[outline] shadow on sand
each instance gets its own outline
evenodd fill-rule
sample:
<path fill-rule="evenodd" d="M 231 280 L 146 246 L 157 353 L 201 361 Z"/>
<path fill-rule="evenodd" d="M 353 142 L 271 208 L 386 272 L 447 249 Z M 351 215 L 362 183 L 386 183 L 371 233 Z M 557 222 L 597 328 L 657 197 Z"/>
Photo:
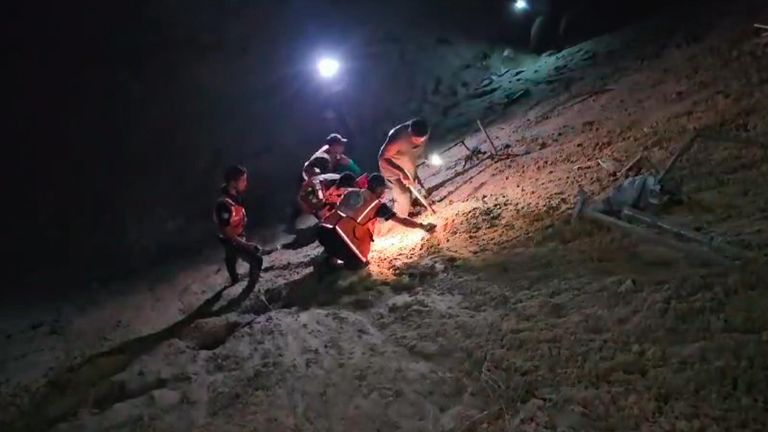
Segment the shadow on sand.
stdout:
<path fill-rule="evenodd" d="M 277 309 L 294 308 L 306 309 L 313 306 L 334 304 L 343 296 L 371 283 L 376 284 L 367 272 L 355 274 L 330 270 L 316 265 L 315 270 L 300 278 L 267 290 L 263 295 L 258 295 L 247 306 L 245 301 L 255 293 L 256 283 L 247 283 L 236 296 L 219 306 L 225 293 L 232 285 L 222 287 L 190 313 L 174 323 L 156 332 L 126 341 L 110 349 L 94 354 L 56 374 L 32 393 L 24 407 L 16 410 L 11 417 L 0 422 L 0 431 L 46 431 L 84 407 L 105 407 L 141 394 L 126 395 L 126 389 L 110 378 L 124 371 L 138 358 L 148 353 L 165 341 L 180 337 L 181 333 L 196 321 L 222 316 L 234 312 L 245 312 L 252 316 L 250 320 L 236 324 L 221 344 L 236 331 L 250 324 L 259 316 Z M 146 386 L 144 393 L 164 386 L 163 381 Z"/>

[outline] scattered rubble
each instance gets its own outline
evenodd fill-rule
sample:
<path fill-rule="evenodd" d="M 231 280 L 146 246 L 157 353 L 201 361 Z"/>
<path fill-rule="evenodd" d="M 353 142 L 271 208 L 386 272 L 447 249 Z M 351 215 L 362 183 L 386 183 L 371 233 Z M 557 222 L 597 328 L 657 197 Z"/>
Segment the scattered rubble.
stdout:
<path fill-rule="evenodd" d="M 768 203 L 766 143 L 768 128 L 766 88 L 744 85 L 765 70 L 765 58 L 730 54 L 753 42 L 729 36 L 737 24 L 754 18 L 722 13 L 697 42 L 679 48 L 667 33 L 601 63 L 605 47 L 599 39 L 544 59 L 536 68 L 553 70 L 559 58 L 597 56 L 591 69 L 566 68 L 581 79 L 552 99 L 534 89 L 504 118 L 494 123 L 480 119 L 493 137 L 499 154 L 461 164 L 474 148 L 483 148 L 489 137 L 476 131 L 442 153 L 445 166 L 421 168 L 439 214 L 422 216 L 440 224 L 434 236 L 399 231 L 375 241 L 370 273 L 330 277 L 312 272 L 311 258 L 318 253 L 317 245 L 272 253 L 258 290 L 243 296 L 239 285 L 218 293 L 226 277 L 214 264 L 173 270 L 173 277 L 156 286 L 140 280 L 74 306 L 63 305 L 56 313 L 28 309 L 22 319 L 3 321 L 4 347 L 1 359 L 0 426 L 4 430 L 102 431 L 109 430 L 199 431 L 376 430 L 461 431 L 546 430 L 766 430 L 768 382 L 766 252 L 768 248 Z M 660 213 L 665 222 L 749 251 L 752 257 L 725 267 L 591 224 L 565 224 L 580 186 L 592 197 L 620 186 L 609 199 L 611 209 L 645 208 L 661 185 L 684 184 L 684 200 Z M 722 130 L 717 145 L 677 154 L 694 130 Z M 533 68 L 505 73 L 499 79 L 529 78 Z M 458 104 L 475 130 L 476 112 Z M 616 44 L 642 38 L 627 32 Z M 613 175 L 600 165 L 610 158 Z M 662 171 L 651 165 L 672 160 Z M 489 94 L 477 103 L 493 103 Z"/>

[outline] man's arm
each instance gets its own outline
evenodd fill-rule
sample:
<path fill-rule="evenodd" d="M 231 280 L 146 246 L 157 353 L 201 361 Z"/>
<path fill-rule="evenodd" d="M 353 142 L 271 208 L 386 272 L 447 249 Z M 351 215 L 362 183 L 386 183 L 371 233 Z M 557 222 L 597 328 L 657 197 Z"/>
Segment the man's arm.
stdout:
<path fill-rule="evenodd" d="M 432 223 L 428 223 L 424 224 L 414 220 L 408 217 L 402 217 L 395 215 L 391 220 L 399 224 L 408 228 L 417 229 L 421 229 L 426 232 L 430 233 L 434 231 L 436 227 L 436 225 Z"/>
<path fill-rule="evenodd" d="M 234 244 L 246 248 L 250 248 L 259 249 L 255 243 L 251 243 L 236 235 L 232 226 L 227 226 L 220 229 L 225 238 L 232 242 Z"/>
<path fill-rule="evenodd" d="M 406 170 L 404 169 L 392 159 L 392 155 L 396 154 L 395 146 L 398 141 L 394 141 L 384 145 L 381 150 L 379 156 L 379 161 L 385 165 L 394 169 L 400 175 L 400 179 L 406 184 L 413 184 L 413 180 Z"/>
<path fill-rule="evenodd" d="M 234 244 L 241 247 L 259 249 L 255 243 L 250 243 L 244 240 L 235 233 L 234 228 L 231 226 L 230 221 L 232 214 L 231 208 L 226 203 L 219 203 L 216 210 L 218 214 L 219 228 L 220 233 L 228 240 Z"/>
<path fill-rule="evenodd" d="M 421 229 L 429 233 L 433 232 L 437 225 L 431 223 L 423 224 L 407 217 L 400 217 L 386 204 L 381 204 L 377 212 L 376 217 L 384 219 L 386 221 L 393 221 L 408 228 L 417 229 Z"/>
<path fill-rule="evenodd" d="M 341 167 L 342 165 L 344 171 L 347 171 L 352 173 L 356 176 L 362 175 L 362 171 L 353 160 L 346 156 L 342 156 L 341 163 Z"/>
<path fill-rule="evenodd" d="M 385 163 L 386 165 L 395 169 L 398 173 L 403 184 L 407 186 L 414 186 L 414 181 L 412 177 L 399 165 L 387 157 L 386 159 L 381 159 L 381 162 Z"/>

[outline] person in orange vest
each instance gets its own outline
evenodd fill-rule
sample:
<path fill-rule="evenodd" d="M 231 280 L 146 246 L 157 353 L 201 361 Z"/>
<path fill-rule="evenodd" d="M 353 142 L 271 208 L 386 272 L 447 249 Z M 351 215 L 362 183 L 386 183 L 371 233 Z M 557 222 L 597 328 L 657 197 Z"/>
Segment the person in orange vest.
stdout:
<path fill-rule="evenodd" d="M 385 142 L 381 148 L 378 156 L 379 170 L 391 186 L 394 203 L 394 211 L 400 216 L 406 217 L 410 214 L 412 198 L 410 188 L 415 186 L 420 180 L 417 171 L 417 166 L 420 160 L 424 158 L 426 144 L 430 133 L 430 127 L 424 119 L 415 118 L 392 129 L 389 133 Z"/>
<path fill-rule="evenodd" d="M 381 199 L 387 187 L 386 181 L 382 175 L 374 174 L 369 177 L 366 189 L 351 189 L 347 190 L 334 210 L 323 219 L 318 230 L 318 239 L 331 260 L 349 270 L 358 270 L 364 268 L 368 265 L 368 257 L 374 237 L 375 226 L 377 219 L 390 220 L 408 228 L 421 229 L 431 234 L 437 226 L 431 223 L 424 224 L 409 218 L 398 215 L 386 204 Z"/>
<path fill-rule="evenodd" d="M 260 247 L 256 244 L 247 241 L 245 230 L 247 222 L 247 217 L 242 196 L 247 187 L 247 170 L 240 166 L 230 166 L 225 170 L 224 183 L 221 188 L 221 195 L 216 204 L 214 211 L 214 221 L 218 229 L 218 238 L 225 251 L 225 266 L 233 286 L 240 281 L 236 266 L 237 260 L 241 259 L 249 263 L 249 285 L 255 285 L 258 281 L 263 264 Z"/>
<path fill-rule="evenodd" d="M 334 173 L 327 173 L 313 176 L 303 182 L 299 190 L 298 197 L 298 204 L 300 211 L 294 218 L 301 214 L 308 214 L 317 215 L 317 213 L 324 205 L 326 197 L 326 192 L 337 183 L 341 176 Z"/>
<path fill-rule="evenodd" d="M 357 178 L 350 172 L 346 172 L 340 176 L 338 180 L 325 191 L 323 198 L 322 208 L 319 209 L 316 214 L 319 220 L 323 219 L 334 210 L 345 193 L 352 188 L 363 189 L 367 186 L 368 175 L 365 174 Z"/>
<path fill-rule="evenodd" d="M 318 175 L 311 178 L 303 183 L 300 189 L 298 199 L 299 206 L 304 214 L 311 214 L 321 220 L 334 209 L 347 189 L 355 188 L 364 189 L 367 185 L 368 174 L 365 174 L 357 178 L 351 172 L 347 172 L 341 175 L 331 173 Z"/>

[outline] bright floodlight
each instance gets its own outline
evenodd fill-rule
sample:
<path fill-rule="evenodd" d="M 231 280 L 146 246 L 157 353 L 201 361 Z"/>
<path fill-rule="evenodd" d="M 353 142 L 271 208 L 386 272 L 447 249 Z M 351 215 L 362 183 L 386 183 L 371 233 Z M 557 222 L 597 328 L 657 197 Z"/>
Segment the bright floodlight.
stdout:
<path fill-rule="evenodd" d="M 340 68 L 340 64 L 337 60 L 330 58 L 323 58 L 318 62 L 317 66 L 319 74 L 324 78 L 330 78 L 336 75 Z"/>
<path fill-rule="evenodd" d="M 429 163 L 434 166 L 439 166 L 443 164 L 443 160 L 442 159 L 438 154 L 434 153 L 429 158 Z"/>
<path fill-rule="evenodd" d="M 513 5 L 514 10 L 520 12 L 529 8 L 528 2 L 525 0 L 516 0 Z"/>

